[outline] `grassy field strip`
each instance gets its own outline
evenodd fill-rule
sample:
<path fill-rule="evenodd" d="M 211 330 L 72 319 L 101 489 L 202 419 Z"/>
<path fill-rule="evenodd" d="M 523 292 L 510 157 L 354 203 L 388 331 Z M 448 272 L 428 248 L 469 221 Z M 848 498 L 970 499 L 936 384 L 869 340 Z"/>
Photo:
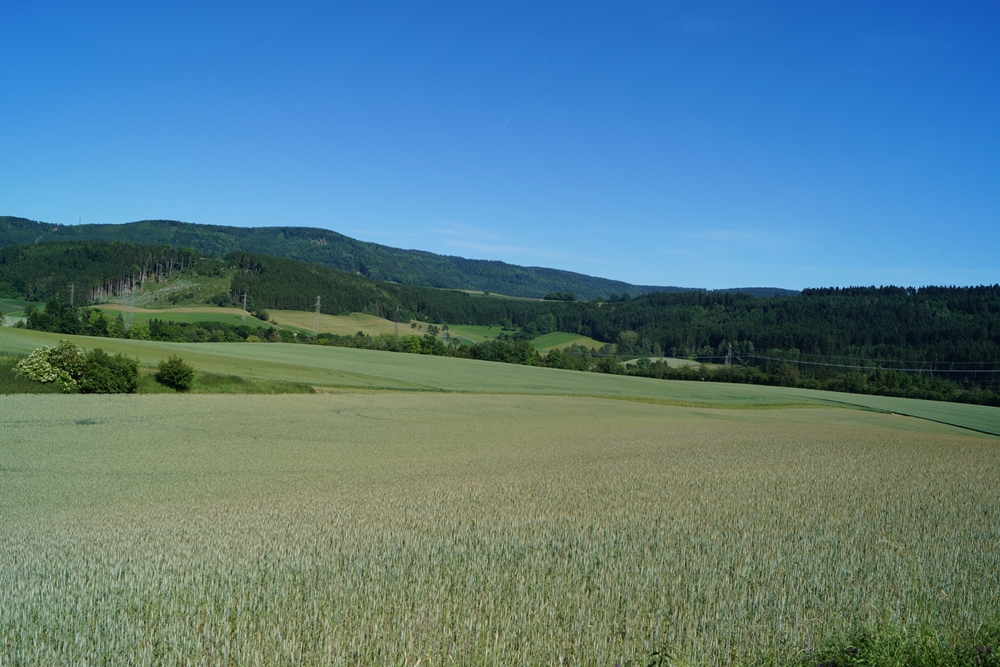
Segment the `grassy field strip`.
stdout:
<path fill-rule="evenodd" d="M 222 315 L 227 314 L 238 314 L 243 313 L 242 309 L 213 306 L 177 306 L 157 308 L 148 308 L 136 306 L 133 310 L 136 315 L 156 315 L 163 319 L 174 319 L 168 316 L 174 313 L 211 315 L 216 314 Z M 111 303 L 103 303 L 89 307 L 117 313 L 130 310 L 129 304 Z M 215 320 L 219 318 L 208 318 Z"/>
<path fill-rule="evenodd" d="M 509 333 L 503 331 L 502 327 L 498 326 L 472 325 L 449 325 L 449 335 L 474 343 L 480 343 L 497 338 L 501 333 Z"/>
<path fill-rule="evenodd" d="M 4 325 L 10 327 L 23 318 L 24 309 L 29 302 L 17 299 L 0 299 L 0 312 L 2 312 L 5 320 Z"/>
<path fill-rule="evenodd" d="M 54 344 L 59 338 L 71 338 L 84 347 L 102 346 L 110 352 L 123 352 L 136 356 L 149 367 L 171 354 L 180 354 L 201 371 L 307 383 L 320 386 L 366 389 L 399 389 L 465 392 L 597 396 L 688 405 L 725 406 L 769 406 L 815 404 L 856 407 L 906 414 L 1000 435 L 1000 408 L 762 386 L 717 383 L 668 381 L 492 363 L 470 360 L 339 348 L 273 343 L 169 343 L 71 337 L 24 330 L 5 329 L 0 335 L 0 349 L 24 354 L 38 346 Z"/>
<path fill-rule="evenodd" d="M 574 397 L 412 393 L 321 396 L 0 396 L 0 664 L 95 664 L 526 665 L 646 665 L 653 650 L 669 649 L 685 664 L 782 663 L 840 630 L 889 622 L 905 629 L 936 628 L 946 641 L 965 641 L 983 621 L 1000 616 L 1000 460 L 995 439 L 958 435 L 954 429 L 927 421 L 870 412 L 822 409 L 743 411 L 692 409 Z"/>
<path fill-rule="evenodd" d="M 154 318 L 178 322 L 219 321 L 231 324 L 246 324 L 252 326 L 268 326 L 270 325 L 249 315 L 236 308 L 227 308 L 212 306 L 191 306 L 193 307 L 149 308 L 134 308 L 135 319 L 139 321 L 147 321 Z M 360 330 L 369 335 L 393 334 L 397 326 L 394 322 L 372 315 L 356 313 L 346 316 L 320 315 L 320 331 L 324 333 L 334 333 L 344 335 L 353 335 Z M 274 323 L 280 327 L 309 333 L 313 332 L 314 314 L 300 311 L 268 310 L 269 314 Z M 112 317 L 129 309 L 125 304 L 102 304 L 96 307 Z M 416 334 L 407 323 L 400 327 L 401 334 Z"/>
<path fill-rule="evenodd" d="M 372 315 L 361 313 L 352 313 L 351 315 L 337 316 L 321 314 L 319 327 L 320 333 L 332 333 L 342 335 L 353 335 L 360 331 L 372 336 L 395 333 L 397 324 L 389 320 Z M 268 310 L 270 316 L 278 326 L 312 334 L 314 323 L 314 314 L 300 311 Z M 417 334 L 410 327 L 408 323 L 400 323 L 399 328 L 400 335 Z"/>
<path fill-rule="evenodd" d="M 217 321 L 235 325 L 244 324 L 254 327 L 271 325 L 248 314 L 236 308 L 224 308 L 209 306 L 195 306 L 157 309 L 135 307 L 133 313 L 135 321 L 143 322 L 152 319 L 185 323 L 207 321 Z M 120 313 L 126 314 L 129 310 L 128 306 L 117 304 L 103 304 L 94 307 L 104 312 L 113 319 Z"/>
<path fill-rule="evenodd" d="M 526 301 L 542 301 L 543 299 L 535 297 L 524 297 L 501 294 L 491 292 L 487 294 L 485 291 L 480 290 L 458 289 L 456 291 L 463 292 L 471 296 L 478 297 L 488 296 L 497 298 L 506 299 Z"/>
<path fill-rule="evenodd" d="M 0 309 L 5 315 L 12 313 L 23 312 L 24 308 L 31 302 L 19 299 L 0 299 Z"/>
<path fill-rule="evenodd" d="M 810 391 L 819 399 L 827 401 L 832 404 L 841 404 L 925 419 L 941 423 L 957 425 L 977 431 L 993 435 L 1000 435 L 1000 408 L 965 404 L 902 398 L 863 395 L 821 391 Z"/>
<path fill-rule="evenodd" d="M 59 339 L 70 339 L 87 348 L 101 347 L 110 353 L 124 353 L 138 358 L 141 365 L 152 369 L 163 359 L 173 354 L 178 354 L 200 371 L 205 372 L 293 382 L 301 382 L 321 386 L 361 389 L 441 391 L 438 386 L 405 379 L 395 379 L 353 370 L 340 368 L 335 364 L 317 364 L 308 356 L 295 358 L 295 354 L 283 360 L 258 359 L 258 350 L 250 349 L 251 345 L 276 345 L 272 343 L 240 344 L 234 349 L 224 350 L 214 343 L 186 344 L 71 336 L 24 330 L 5 330 L 0 336 L 0 353 L 26 354 L 36 347 L 56 344 Z M 316 347 L 317 352 L 333 349 Z"/>
<path fill-rule="evenodd" d="M 532 345 L 540 351 L 547 352 L 553 349 L 563 349 L 571 345 L 580 345 L 584 347 L 595 349 L 601 348 L 604 344 L 592 338 L 575 334 L 563 332 L 554 332 L 537 337 L 531 341 Z"/>

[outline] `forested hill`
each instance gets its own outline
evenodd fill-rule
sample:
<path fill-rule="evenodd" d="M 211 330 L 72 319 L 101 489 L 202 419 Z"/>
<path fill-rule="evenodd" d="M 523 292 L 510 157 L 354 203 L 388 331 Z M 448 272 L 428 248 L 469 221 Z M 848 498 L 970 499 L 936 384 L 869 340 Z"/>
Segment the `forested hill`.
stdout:
<path fill-rule="evenodd" d="M 474 260 L 415 250 L 405 250 L 357 240 L 329 230 L 303 227 L 268 227 L 242 228 L 157 220 L 110 225 L 85 225 L 63 226 L 13 217 L 0 217 L 0 245 L 87 240 L 103 240 L 191 248 L 220 257 L 236 251 L 254 252 L 300 260 L 320 266 L 357 274 L 379 281 L 390 281 L 405 285 L 468 290 L 479 290 L 514 296 L 540 298 L 551 293 L 572 293 L 582 300 L 600 299 L 613 294 L 637 295 L 653 292 L 684 292 L 691 288 L 638 285 L 554 269 L 518 266 L 498 261 Z M 739 291 L 761 296 L 798 293 L 776 288 L 734 288 Z"/>
<path fill-rule="evenodd" d="M 1000 286 L 961 287 L 810 289 L 795 297 L 758 298 L 748 294 L 712 292 L 656 293 L 599 302 L 525 300 L 475 296 L 459 292 L 373 281 L 360 276 L 289 259 L 244 252 L 230 253 L 225 261 L 184 249 L 91 241 L 74 243 L 50 243 L 0 248 L 0 296 L 44 300 L 67 293 L 72 283 L 80 304 L 91 298 L 120 295 L 138 281 L 159 280 L 175 271 L 231 277 L 230 290 L 222 299 L 234 304 L 246 292 L 252 308 L 312 309 L 319 294 L 323 312 L 333 314 L 362 311 L 407 321 L 411 317 L 436 323 L 508 326 L 532 335 L 552 331 L 576 332 L 616 346 L 618 354 L 661 356 L 776 356 L 823 368 L 830 363 L 852 365 L 851 359 L 989 364 L 990 377 L 1000 382 L 1000 370 L 992 370 L 1000 361 Z"/>

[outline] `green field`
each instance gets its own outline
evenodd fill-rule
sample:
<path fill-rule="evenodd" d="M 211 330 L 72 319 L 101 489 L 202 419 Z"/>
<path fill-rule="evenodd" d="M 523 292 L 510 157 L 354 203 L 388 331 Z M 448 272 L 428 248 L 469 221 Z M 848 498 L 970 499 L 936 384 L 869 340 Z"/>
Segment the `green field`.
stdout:
<path fill-rule="evenodd" d="M 529 342 L 540 352 L 547 352 L 553 349 L 562 349 L 574 344 L 581 345 L 590 348 L 600 348 L 605 344 L 585 336 L 562 332 L 554 332 L 537 337 Z M 472 343 L 480 343 L 495 339 L 502 334 L 513 332 L 503 330 L 500 326 L 456 325 L 448 325 L 450 336 Z"/>
<path fill-rule="evenodd" d="M 69 336 L 19 329 L 6 329 L 0 332 L 0 353 L 25 355 L 36 347 L 55 344 L 61 337 L 73 340 L 84 347 L 101 347 L 112 353 L 122 352 L 136 357 L 148 368 L 172 354 L 179 354 L 203 372 L 241 375 L 254 378 L 307 383 L 315 386 L 346 390 L 389 390 L 589 396 L 698 407 L 733 407 L 742 408 L 816 405 L 850 407 L 914 416 L 1000 435 L 1000 409 L 992 407 L 766 386 L 700 382 L 669 381 L 493 363 L 473 360 L 318 346 L 271 343 L 172 343 Z"/>
<path fill-rule="evenodd" d="M 0 299 L 0 311 L 4 316 L 6 326 L 13 326 L 23 315 L 24 309 L 30 302 L 18 299 Z"/>
<path fill-rule="evenodd" d="M 359 331 L 372 336 L 395 333 L 398 327 L 399 335 L 414 335 L 418 332 L 412 330 L 408 323 L 396 323 L 380 317 L 363 313 L 354 313 L 344 316 L 336 316 L 324 314 L 320 314 L 319 333 L 332 333 L 342 335 L 354 335 Z M 269 314 L 276 324 L 281 327 L 301 332 L 312 334 L 314 325 L 314 314 L 310 312 L 278 310 L 269 310 Z"/>
<path fill-rule="evenodd" d="M 684 660 L 700 664 L 790 662 L 835 633 L 861 626 L 934 627 L 946 641 L 974 637 L 979 623 L 1000 615 L 999 441 L 922 420 L 841 409 L 710 410 L 574 397 L 384 392 L 317 396 L 0 396 L 0 563 L 0 662 L 7 664 L 197 664 L 646 665 L 652 651 L 667 649 Z"/>
<path fill-rule="evenodd" d="M 0 664 L 569 665 L 649 665 L 651 653 L 668 650 L 678 664 L 820 664 L 815 648 L 859 630 L 913 639 L 920 655 L 969 642 L 996 642 L 982 633 L 1000 630 L 1000 437 L 1000 409 L 772 387 L 665 381 L 427 356 L 278 343 L 170 343 L 70 337 L 83 346 L 136 355 L 147 370 L 171 353 L 181 355 L 202 372 L 314 385 L 320 395 L 0 395 Z M 0 332 L 0 352 L 19 354 L 68 336 L 7 328 Z"/>
<path fill-rule="evenodd" d="M 553 332 L 537 337 L 531 341 L 532 345 L 541 352 L 547 352 L 553 349 L 563 349 L 571 345 L 579 345 L 587 348 L 598 349 L 605 344 L 589 337 L 563 332 Z"/>
<path fill-rule="evenodd" d="M 489 340 L 496 339 L 501 333 L 510 333 L 505 331 L 499 326 L 459 325 L 449 325 L 449 332 L 450 336 L 472 343 L 480 343 Z"/>
<path fill-rule="evenodd" d="M 483 297 L 485 296 L 504 299 L 527 301 L 542 301 L 543 299 L 535 297 L 514 296 L 492 292 L 487 293 L 487 292 L 480 290 L 458 289 L 457 291 L 465 293 L 475 297 Z"/>
<path fill-rule="evenodd" d="M 246 313 L 240 309 L 209 306 L 192 306 L 190 307 L 162 308 L 144 308 L 136 307 L 131 310 L 134 321 L 143 322 L 155 319 L 180 323 L 214 321 L 237 325 L 242 324 L 254 327 L 271 325 Z M 102 304 L 94 308 L 102 311 L 112 319 L 120 313 L 127 317 L 130 307 L 116 304 Z"/>

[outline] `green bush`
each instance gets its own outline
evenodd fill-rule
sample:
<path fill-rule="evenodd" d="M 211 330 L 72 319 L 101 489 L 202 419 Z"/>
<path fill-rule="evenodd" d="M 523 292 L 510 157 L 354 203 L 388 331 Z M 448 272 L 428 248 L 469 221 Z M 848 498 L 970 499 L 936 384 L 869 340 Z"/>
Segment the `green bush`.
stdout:
<path fill-rule="evenodd" d="M 109 355 L 102 349 L 96 348 L 87 352 L 86 361 L 82 375 L 78 381 L 78 385 L 80 393 L 135 393 L 138 385 L 138 360 L 121 354 Z"/>
<path fill-rule="evenodd" d="M 192 366 L 176 355 L 172 355 L 167 359 L 159 362 L 156 378 L 160 383 L 173 388 L 179 391 L 186 391 L 190 389 L 193 383 L 194 377 L 194 370 Z"/>
<path fill-rule="evenodd" d="M 60 340 L 56 347 L 44 347 L 36 349 L 25 359 L 18 363 L 14 368 L 14 373 L 21 377 L 45 384 L 54 383 L 67 393 L 78 389 L 78 383 L 82 376 L 86 363 L 86 356 L 82 348 L 68 340 Z"/>
<path fill-rule="evenodd" d="M 138 385 L 138 360 L 119 354 L 111 356 L 98 347 L 85 353 L 81 347 L 68 340 L 61 340 L 56 347 L 45 347 L 37 349 L 14 367 L 14 373 L 19 376 L 42 383 L 53 383 L 66 392 L 78 391 L 82 393 L 135 393 Z"/>

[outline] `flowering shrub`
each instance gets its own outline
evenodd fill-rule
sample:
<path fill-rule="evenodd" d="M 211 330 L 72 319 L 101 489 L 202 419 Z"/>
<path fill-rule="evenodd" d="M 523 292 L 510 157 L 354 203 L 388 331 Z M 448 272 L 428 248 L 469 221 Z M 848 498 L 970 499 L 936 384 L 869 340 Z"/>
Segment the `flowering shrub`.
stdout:
<path fill-rule="evenodd" d="M 55 383 L 65 392 L 79 391 L 83 393 L 133 393 L 137 390 L 138 372 L 138 361 L 120 354 L 109 356 L 100 347 L 87 353 L 79 346 L 67 340 L 61 340 L 56 347 L 44 347 L 34 350 L 29 356 L 14 367 L 15 374 L 43 383 Z"/>
<path fill-rule="evenodd" d="M 67 340 L 61 340 L 57 347 L 44 347 L 36 349 L 25 359 L 17 364 L 14 368 L 15 373 L 32 380 L 44 383 L 57 383 L 65 393 L 72 392 L 78 388 L 78 381 L 85 365 L 85 355 L 82 348 Z"/>

